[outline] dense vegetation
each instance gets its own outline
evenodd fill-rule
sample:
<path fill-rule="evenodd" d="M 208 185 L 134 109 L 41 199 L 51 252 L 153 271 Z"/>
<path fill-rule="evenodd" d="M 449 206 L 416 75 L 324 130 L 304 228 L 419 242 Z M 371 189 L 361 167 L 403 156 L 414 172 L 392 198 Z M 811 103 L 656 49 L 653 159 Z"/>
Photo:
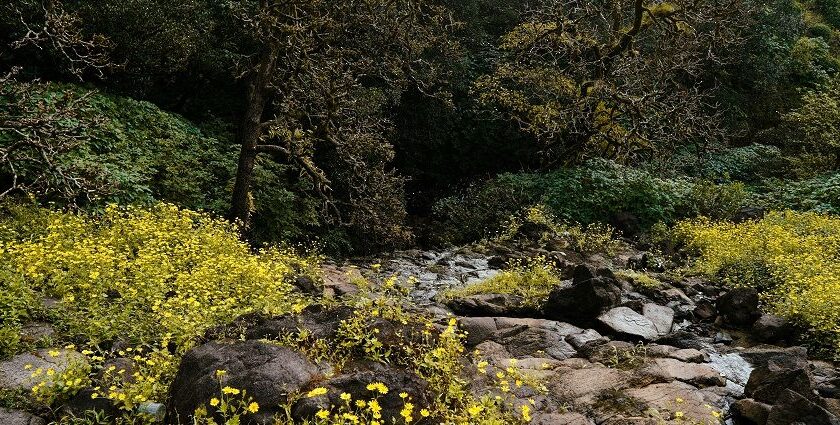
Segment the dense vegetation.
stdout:
<path fill-rule="evenodd" d="M 43 318 L 57 326 L 57 345 L 77 347 L 88 361 L 58 377 L 39 369 L 35 397 L 51 407 L 89 386 L 128 412 L 141 402 L 164 398 L 180 357 L 208 333 L 243 315 L 299 313 L 313 301 L 294 288 L 298 278 L 318 282 L 319 257 L 367 254 L 411 247 L 460 245 L 480 241 L 504 244 L 529 225 L 564 237 L 566 250 L 585 255 L 636 243 L 689 259 L 690 270 L 727 285 L 759 288 L 763 307 L 831 341 L 829 351 L 840 352 L 840 223 L 840 0 L 735 0 L 731 1 L 559 0 L 259 0 L 12 0 L 0 6 L 0 358 L 41 347 L 21 336 L 25 324 Z M 463 337 L 452 324 L 442 328 L 369 292 L 351 301 L 361 316 L 344 322 L 339 343 L 292 335 L 283 343 L 340 365 L 359 353 L 411 369 L 429 382 L 436 401 L 424 414 L 407 408 L 404 418 L 430 415 L 454 423 L 508 424 L 527 420 L 530 407 L 506 408 L 507 400 L 474 398 L 459 379 Z M 521 296 L 529 308 L 541 304 L 561 279 L 555 265 L 543 258 L 515 263 L 492 279 L 444 294 L 451 297 L 491 292 Z M 435 336 L 385 350 L 365 327 L 382 318 L 438 329 Z M 98 374 L 108 360 L 102 352 L 120 338 L 136 351 L 137 377 L 129 383 Z M 317 424 L 340 423 L 350 414 L 377 423 L 371 400 L 348 401 L 340 410 L 319 412 Z M 260 409 L 231 388 L 217 404 L 233 417 Z M 658 281 L 634 270 L 620 275 L 640 285 L 656 286 Z M 498 388 L 522 380 L 499 370 Z M 384 276 L 376 276 L 386 290 L 401 290 Z M 372 394 L 388 392 L 374 384 Z"/>

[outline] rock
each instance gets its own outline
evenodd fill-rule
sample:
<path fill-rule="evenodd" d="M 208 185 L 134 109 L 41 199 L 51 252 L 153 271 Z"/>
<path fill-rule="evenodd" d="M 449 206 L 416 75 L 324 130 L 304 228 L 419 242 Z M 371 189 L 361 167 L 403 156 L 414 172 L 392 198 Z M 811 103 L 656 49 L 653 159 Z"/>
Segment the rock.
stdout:
<path fill-rule="evenodd" d="M 699 363 L 703 363 L 709 361 L 709 356 L 701 351 L 694 349 L 679 349 L 675 351 L 668 354 L 667 357 L 679 360 L 684 362 Z"/>
<path fill-rule="evenodd" d="M 673 329 L 674 312 L 671 308 L 652 303 L 648 303 L 643 306 L 643 315 L 652 321 L 659 335 L 662 336 L 668 334 Z"/>
<path fill-rule="evenodd" d="M 67 416 L 78 417 L 84 417 L 87 412 L 95 411 L 109 419 L 114 420 L 122 416 L 122 411 L 108 399 L 104 397 L 91 398 L 96 391 L 91 388 L 84 388 L 67 401 L 62 408 L 62 413 Z"/>
<path fill-rule="evenodd" d="M 659 383 L 640 388 L 633 388 L 626 390 L 626 394 L 646 403 L 651 407 L 661 411 L 672 412 L 676 410 L 684 413 L 683 423 L 719 423 L 718 419 L 713 416 L 714 407 L 710 408 L 706 406 L 719 406 L 721 401 L 720 397 L 708 391 L 698 389 L 688 384 L 677 381 L 667 383 Z M 676 402 L 679 398 L 682 402 Z"/>
<path fill-rule="evenodd" d="M 594 422 L 589 419 L 585 416 L 579 413 L 569 412 L 571 413 L 540 413 L 533 415 L 533 419 L 529 424 L 536 425 L 557 425 L 561 424 L 568 425 L 594 425 Z"/>
<path fill-rule="evenodd" d="M 273 339 L 304 331 L 308 332 L 313 338 L 324 339 L 331 339 L 339 329 L 341 321 L 351 318 L 355 314 L 355 310 L 349 307 L 343 306 L 335 308 L 329 308 L 316 304 L 307 307 L 298 315 L 289 315 L 267 318 L 256 316 L 246 316 L 239 319 L 231 326 L 235 329 L 246 328 L 245 335 L 246 339 Z"/>
<path fill-rule="evenodd" d="M 488 266 L 492 269 L 502 269 L 507 266 L 508 260 L 501 256 L 494 256 L 489 258 L 488 258 L 487 262 Z"/>
<path fill-rule="evenodd" d="M 180 418 L 182 422 L 188 419 L 198 406 L 206 406 L 212 397 L 219 396 L 220 383 L 216 375 L 217 370 L 227 371 L 222 377 L 222 385 L 245 390 L 260 405 L 260 411 L 254 415 L 248 415 L 247 419 L 253 423 L 260 423 L 271 420 L 272 416 L 279 412 L 279 405 L 286 401 L 287 394 L 300 390 L 318 375 L 318 368 L 307 360 L 303 355 L 291 349 L 257 341 L 239 341 L 232 343 L 212 342 L 196 347 L 185 354 L 170 389 L 167 414 L 169 418 Z"/>
<path fill-rule="evenodd" d="M 716 370 L 704 364 L 690 363 L 686 363 L 675 359 L 667 358 L 657 358 L 650 361 L 640 370 L 640 374 L 654 377 L 662 380 L 668 382 L 676 380 L 688 383 L 699 387 L 716 386 L 725 386 L 725 380 Z"/>
<path fill-rule="evenodd" d="M 734 395 L 739 397 L 743 394 L 744 388 L 749 379 L 753 369 L 752 365 L 737 353 L 730 353 L 726 354 L 712 353 L 709 357 L 708 365 L 725 377 L 727 381 L 726 384 L 728 390 Z"/>
<path fill-rule="evenodd" d="M 580 333 L 573 334 L 566 336 L 566 341 L 576 349 L 580 349 L 587 344 L 600 344 L 608 342 L 609 340 L 593 329 L 588 329 Z"/>
<path fill-rule="evenodd" d="M 310 278 L 305 276 L 298 276 L 293 283 L 293 284 L 297 289 L 306 294 L 319 295 L 323 293 L 323 287 Z"/>
<path fill-rule="evenodd" d="M 786 319 L 770 314 L 762 314 L 753 325 L 753 331 L 757 339 L 764 342 L 774 342 L 788 339 L 793 333 L 793 327 Z"/>
<path fill-rule="evenodd" d="M 578 353 L 570 344 L 566 342 L 563 334 L 549 329 L 534 327 L 520 327 L 511 329 L 502 335 L 495 338 L 495 340 L 506 347 L 508 351 L 515 357 L 532 356 L 543 353 L 557 360 L 563 360 L 574 356 Z"/>
<path fill-rule="evenodd" d="M 293 416 L 297 421 L 311 420 L 320 409 L 329 409 L 331 405 L 340 405 L 345 403 L 340 398 L 341 393 L 347 393 L 351 395 L 353 400 L 370 400 L 372 393 L 365 387 L 374 382 L 382 382 L 389 390 L 387 394 L 378 394 L 377 399 L 382 409 L 381 413 L 383 418 L 400 417 L 400 412 L 406 402 L 398 395 L 405 391 L 416 406 L 430 406 L 432 401 L 427 398 L 427 383 L 412 373 L 392 366 L 375 362 L 363 362 L 349 365 L 350 372 L 316 383 L 304 388 L 304 392 L 316 387 L 322 387 L 327 389 L 327 395 L 302 399 L 293 406 Z"/>
<path fill-rule="evenodd" d="M 42 349 L 32 353 L 18 354 L 7 360 L 0 363 L 0 389 L 29 391 L 36 384 L 42 381 L 49 381 L 52 379 L 45 374 L 50 369 L 56 372 L 54 376 L 59 376 L 71 367 L 87 365 L 86 357 L 75 351 L 63 349 Z M 38 378 L 32 378 L 32 373 L 39 369 L 45 373 Z"/>
<path fill-rule="evenodd" d="M 743 399 L 735 402 L 731 407 L 732 414 L 737 418 L 748 421 L 752 424 L 761 425 L 765 425 L 772 406 L 767 404 L 756 401 L 752 399 Z"/>
<path fill-rule="evenodd" d="M 713 320 L 716 316 L 716 310 L 714 306 L 709 300 L 703 300 L 697 303 L 693 311 L 694 316 L 701 320 Z"/>
<path fill-rule="evenodd" d="M 42 418 L 23 411 L 15 410 L 4 408 L 0 408 L 0 424 L 7 425 L 44 425 L 48 422 Z"/>
<path fill-rule="evenodd" d="M 598 365 L 576 369 L 558 368 L 555 375 L 547 384 L 548 391 L 559 401 L 576 405 L 587 405 L 592 403 L 598 394 L 605 390 L 622 389 L 629 387 L 630 376 L 627 372 Z"/>
<path fill-rule="evenodd" d="M 739 354 L 753 365 L 757 367 L 762 366 L 766 366 L 771 359 L 785 359 L 788 361 L 807 361 L 807 349 L 804 347 L 791 347 L 785 348 L 767 345 L 759 345 L 743 350 Z"/>
<path fill-rule="evenodd" d="M 717 301 L 717 310 L 726 323 L 737 326 L 750 326 L 759 318 L 761 314 L 759 310 L 759 299 L 757 290 L 753 288 L 737 288 L 731 290 L 722 296 Z"/>
<path fill-rule="evenodd" d="M 581 323 L 585 324 L 591 322 L 593 318 L 612 307 L 616 306 L 621 300 L 621 290 L 614 276 L 606 270 L 595 271 L 590 267 L 581 264 L 575 270 L 572 285 L 557 287 L 550 292 L 548 300 L 543 310 L 547 317 L 558 320 L 565 320 L 575 324 Z"/>
<path fill-rule="evenodd" d="M 34 344 L 43 341 L 47 341 L 53 339 L 56 334 L 55 330 L 51 324 L 42 322 L 32 322 L 24 325 L 21 329 L 20 334 L 23 341 Z"/>
<path fill-rule="evenodd" d="M 469 346 L 475 346 L 482 342 L 490 339 L 497 330 L 496 322 L 494 318 L 490 317 L 458 317 L 459 328 L 467 333 L 465 344 Z"/>
<path fill-rule="evenodd" d="M 363 277 L 357 268 L 349 267 L 338 267 L 334 265 L 326 265 L 322 267 L 323 288 L 324 296 L 328 298 L 339 298 L 345 296 L 353 295 L 358 293 L 358 287 L 352 282 Z"/>
<path fill-rule="evenodd" d="M 478 353 L 478 357 L 486 360 L 492 363 L 502 363 L 508 359 L 510 359 L 512 356 L 503 345 L 493 341 L 486 341 L 477 345 L 475 349 Z"/>
<path fill-rule="evenodd" d="M 782 388 L 778 398 L 768 414 L 766 425 L 789 425 L 793 424 L 814 425 L 840 425 L 840 418 L 798 393 L 790 389 Z"/>
<path fill-rule="evenodd" d="M 715 334 L 714 341 L 715 343 L 730 344 L 733 342 L 733 339 L 729 333 L 725 331 L 720 331 Z"/>
<path fill-rule="evenodd" d="M 812 388 L 813 382 L 809 372 L 808 362 L 803 359 L 793 356 L 780 356 L 769 359 L 766 365 L 756 367 L 751 374 L 745 388 L 745 395 L 758 401 L 772 404 L 788 390 L 796 392 L 809 399 L 815 399 Z"/>
<path fill-rule="evenodd" d="M 450 308 L 453 312 L 459 315 L 470 316 L 521 316 L 532 310 L 523 306 L 524 300 L 520 297 L 514 295 L 504 294 L 479 294 L 454 299 L 446 301 L 446 306 Z"/>
<path fill-rule="evenodd" d="M 610 310 L 598 317 L 598 321 L 605 325 L 618 334 L 628 335 L 636 337 L 640 337 L 647 340 L 653 340 L 657 338 L 659 334 L 654 323 L 647 317 L 637 313 L 628 307 L 617 307 Z"/>

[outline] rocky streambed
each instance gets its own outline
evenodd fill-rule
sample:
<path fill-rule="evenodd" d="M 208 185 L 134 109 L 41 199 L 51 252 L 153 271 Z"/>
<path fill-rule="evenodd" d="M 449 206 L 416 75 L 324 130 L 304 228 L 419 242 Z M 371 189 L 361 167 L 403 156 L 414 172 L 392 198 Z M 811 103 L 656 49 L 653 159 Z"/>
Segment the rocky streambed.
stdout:
<path fill-rule="evenodd" d="M 758 294 L 752 289 L 728 290 L 699 277 L 665 278 L 655 287 L 635 285 L 630 279 L 616 277 L 612 270 L 633 269 L 662 278 L 663 264 L 648 254 L 629 249 L 610 258 L 600 255 L 585 257 L 564 251 L 492 249 L 481 253 L 465 248 L 445 251 L 407 251 L 380 258 L 328 266 L 327 290 L 348 285 L 341 273 L 369 273 L 373 265 L 378 274 L 393 274 L 417 280 L 409 294 L 416 305 L 442 318 L 454 316 L 468 335 L 465 343 L 501 367 L 512 358 L 546 382 L 547 392 L 540 398 L 534 424 L 657 424 L 661 423 L 798 424 L 840 424 L 840 370 L 831 362 L 810 358 L 807 349 L 799 344 L 797 329 L 781 318 L 760 312 Z M 522 308 L 521 299 L 511 295 L 489 293 L 442 300 L 441 292 L 479 282 L 497 274 L 510 259 L 536 256 L 554 258 L 566 278 L 538 311 Z"/>
<path fill-rule="evenodd" d="M 343 323 L 358 314 L 352 307 L 335 301 L 361 293 L 360 281 L 379 282 L 392 275 L 406 294 L 400 302 L 444 325 L 455 319 L 466 340 L 465 361 L 485 362 L 500 369 L 512 367 L 541 383 L 542 390 L 514 389 L 515 405 L 531 405 L 530 424 L 660 424 L 664 423 L 795 424 L 840 424 L 840 372 L 833 363 L 814 359 L 799 342 L 797 330 L 781 318 L 762 313 L 755 290 L 723 288 L 699 277 L 675 277 L 664 272 L 668 264 L 652 255 L 628 248 L 616 254 L 583 256 L 567 250 L 527 249 L 493 246 L 433 251 L 401 251 L 382 257 L 330 262 L 323 266 L 323 284 L 302 279 L 295 283 L 299 289 L 333 301 L 316 304 L 295 315 L 278 317 L 242 316 L 228 327 L 207 332 L 205 342 L 184 355 L 164 406 L 150 406 L 163 422 L 181 423 L 220 391 L 217 370 L 225 370 L 224 385 L 245 389 L 262 408 L 243 420 L 249 423 L 269 422 L 290 394 L 325 388 L 327 394 L 295 401 L 287 414 L 300 421 L 327 407 L 342 404 L 339 394 L 361 394 L 372 381 L 393 389 L 380 400 L 384 417 L 399 417 L 404 403 L 399 394 L 410 394 L 417 405 L 428 404 L 428 383 L 400 365 L 359 360 L 338 369 L 327 359 L 310 359 L 299 350 L 267 342 L 305 333 L 311 341 L 335 339 Z M 526 305 L 521 297 L 502 293 L 484 293 L 458 297 L 442 297 L 443 292 L 495 277 L 512 260 L 539 256 L 554 263 L 563 277 L 540 306 Z M 26 389 L 34 383 L 24 366 L 54 368 L 58 374 L 79 354 L 69 350 L 42 350 L 0 362 L 0 389 Z M 376 317 L 366 330 L 375 330 L 381 347 L 396 346 L 425 332 L 414 324 Z M 93 409 L 118 414 L 111 405 L 93 399 L 84 390 L 63 407 L 74 414 Z M 42 424 L 45 420 L 25 412 L 0 409 L 0 424 Z M 465 378 L 474 392 L 488 391 L 478 367 Z M 131 374 L 131 360 L 113 363 Z M 636 282 L 641 275 L 652 277 L 656 284 Z"/>

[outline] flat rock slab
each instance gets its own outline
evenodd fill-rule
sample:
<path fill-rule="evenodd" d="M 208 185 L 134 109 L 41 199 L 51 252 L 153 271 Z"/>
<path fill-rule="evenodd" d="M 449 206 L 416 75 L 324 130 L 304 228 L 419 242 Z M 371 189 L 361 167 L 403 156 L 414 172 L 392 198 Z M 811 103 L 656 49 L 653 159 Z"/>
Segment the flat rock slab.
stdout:
<path fill-rule="evenodd" d="M 596 423 L 579 413 L 573 413 L 559 413 L 537 414 L 533 416 L 533 420 L 529 423 L 533 425 L 557 425 L 561 424 L 568 425 L 593 425 Z"/>
<path fill-rule="evenodd" d="M 13 410 L 4 408 L 0 408 L 0 424 L 7 425 L 45 425 L 46 421 L 42 418 L 23 411 Z"/>
<path fill-rule="evenodd" d="M 30 391 L 37 383 L 51 379 L 45 374 L 50 369 L 56 372 L 54 376 L 59 376 L 69 368 L 75 365 L 85 365 L 87 361 L 86 357 L 76 351 L 61 349 L 42 349 L 32 353 L 18 354 L 7 360 L 0 363 L 0 388 L 11 390 L 21 390 Z M 33 372 L 39 369 L 43 372 L 40 377 L 32 377 Z"/>
<path fill-rule="evenodd" d="M 629 335 L 643 338 L 647 340 L 654 340 L 660 335 L 653 321 L 649 318 L 636 312 L 628 307 L 615 307 L 598 317 L 599 321 L 617 333 Z"/>
<path fill-rule="evenodd" d="M 719 423 L 718 419 L 714 416 L 714 412 L 720 412 L 719 406 L 722 398 L 706 390 L 699 390 L 695 387 L 678 381 L 668 383 L 659 383 L 640 388 L 634 388 L 626 390 L 626 394 L 643 402 L 660 412 L 664 417 L 674 417 L 675 412 L 682 412 L 682 423 Z"/>
<path fill-rule="evenodd" d="M 670 358 L 656 358 L 646 364 L 640 372 L 650 376 L 653 376 L 668 381 L 676 380 L 688 383 L 699 387 L 716 386 L 724 386 L 726 382 L 719 372 L 707 365 L 703 364 L 682 362 L 682 361 Z"/>
<path fill-rule="evenodd" d="M 574 369 L 559 368 L 555 370 L 555 377 L 547 385 L 550 393 L 560 401 L 583 407 L 590 405 L 602 391 L 627 388 L 629 384 L 630 374 L 624 371 L 596 365 L 597 366 Z"/>

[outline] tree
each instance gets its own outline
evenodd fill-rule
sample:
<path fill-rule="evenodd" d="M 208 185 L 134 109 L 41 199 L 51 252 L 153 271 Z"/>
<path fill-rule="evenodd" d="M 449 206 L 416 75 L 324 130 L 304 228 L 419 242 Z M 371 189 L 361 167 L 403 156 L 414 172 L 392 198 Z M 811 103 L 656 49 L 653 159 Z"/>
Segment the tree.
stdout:
<path fill-rule="evenodd" d="M 294 165 L 309 182 L 337 223 L 353 227 L 358 235 L 379 244 L 404 240 L 408 235 L 403 223 L 405 213 L 400 178 L 387 166 L 394 155 L 386 137 L 389 129 L 385 116 L 386 109 L 404 87 L 411 85 L 424 91 L 438 77 L 436 68 L 424 55 L 432 47 L 442 42 L 448 17 L 444 10 L 419 0 L 355 0 L 336 2 L 321 0 L 263 0 L 258 3 L 242 1 L 234 10 L 246 25 L 239 69 L 248 87 L 236 140 L 240 151 L 230 217 L 248 225 L 252 208 L 250 191 L 257 155 L 265 154 Z"/>
<path fill-rule="evenodd" d="M 802 97 L 802 105 L 784 115 L 783 120 L 786 139 L 795 147 L 803 153 L 827 156 L 829 160 L 835 167 L 840 159 L 840 77 L 835 77 L 824 85 L 806 92 Z"/>
<path fill-rule="evenodd" d="M 739 41 L 738 24 L 746 14 L 740 1 L 687 1 L 650 2 L 643 0 L 549 0 L 531 12 L 526 20 L 502 38 L 500 58 L 494 72 L 479 79 L 474 87 L 480 99 L 536 137 L 542 151 L 542 167 L 549 167 L 559 162 L 574 162 L 589 154 L 631 161 L 641 156 L 671 151 L 676 145 L 690 143 L 703 144 L 725 139 L 727 134 L 719 119 L 719 112 L 712 95 L 718 83 L 707 70 L 724 65 L 718 51 Z"/>

